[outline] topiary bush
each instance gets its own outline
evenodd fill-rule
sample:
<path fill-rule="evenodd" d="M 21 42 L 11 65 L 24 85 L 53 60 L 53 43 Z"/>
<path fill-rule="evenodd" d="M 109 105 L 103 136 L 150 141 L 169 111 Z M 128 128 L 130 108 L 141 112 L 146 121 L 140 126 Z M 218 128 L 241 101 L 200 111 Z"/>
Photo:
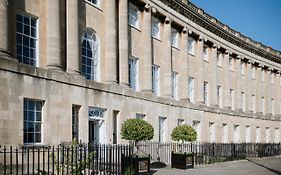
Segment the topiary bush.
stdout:
<path fill-rule="evenodd" d="M 181 125 L 179 125 L 173 129 L 172 134 L 171 132 L 171 137 L 173 141 L 189 141 L 191 142 L 196 140 L 197 138 L 197 133 L 195 129 L 189 125 L 185 124 Z"/>
<path fill-rule="evenodd" d="M 131 119 L 127 119 L 122 125 L 121 132 L 122 139 L 124 139 L 137 142 L 140 141 L 145 141 L 150 140 L 153 138 L 154 134 L 154 129 L 151 124 L 150 124 L 144 120 L 135 118 Z"/>

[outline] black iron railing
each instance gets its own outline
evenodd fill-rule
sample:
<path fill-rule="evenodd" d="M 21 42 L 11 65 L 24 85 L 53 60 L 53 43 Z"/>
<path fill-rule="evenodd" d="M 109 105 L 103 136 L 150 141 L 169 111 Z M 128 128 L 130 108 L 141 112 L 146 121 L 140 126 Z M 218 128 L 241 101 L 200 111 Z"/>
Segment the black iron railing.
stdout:
<path fill-rule="evenodd" d="M 194 152 L 194 165 L 206 164 L 225 161 L 244 159 L 248 157 L 261 157 L 281 155 L 281 143 L 241 143 L 237 144 L 231 143 L 183 143 L 185 144 L 172 143 L 146 142 L 144 143 L 138 143 L 137 148 L 129 145 L 116 145 L 104 144 L 86 145 L 66 146 L 68 145 L 48 146 L 32 146 L 24 147 L 0 146 L 0 174 L 6 175 L 15 174 L 80 174 L 121 174 L 121 154 L 130 156 L 134 153 L 139 153 L 150 154 L 151 162 L 162 162 L 166 164 L 171 164 L 171 152 Z"/>

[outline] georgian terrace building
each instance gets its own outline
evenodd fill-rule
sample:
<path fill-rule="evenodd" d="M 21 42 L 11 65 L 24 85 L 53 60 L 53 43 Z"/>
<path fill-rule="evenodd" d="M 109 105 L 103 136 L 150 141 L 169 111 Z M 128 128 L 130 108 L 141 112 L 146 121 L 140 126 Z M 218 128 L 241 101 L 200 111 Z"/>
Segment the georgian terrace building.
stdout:
<path fill-rule="evenodd" d="M 172 0 L 121 0 L 117 1 L 107 0 L 21 0 L 0 0 L 0 46 L 1 50 L 0 69 L 0 144 L 55 144 L 68 141 L 75 137 L 84 142 L 123 143 L 120 134 L 121 123 L 128 118 L 142 118 L 152 124 L 155 130 L 154 141 L 169 142 L 171 130 L 178 124 L 185 123 L 192 125 L 198 131 L 198 141 L 215 142 L 281 142 L 281 80 L 280 76 L 281 66 L 281 57 L 280 52 L 256 42 L 223 24 L 188 1 Z"/>

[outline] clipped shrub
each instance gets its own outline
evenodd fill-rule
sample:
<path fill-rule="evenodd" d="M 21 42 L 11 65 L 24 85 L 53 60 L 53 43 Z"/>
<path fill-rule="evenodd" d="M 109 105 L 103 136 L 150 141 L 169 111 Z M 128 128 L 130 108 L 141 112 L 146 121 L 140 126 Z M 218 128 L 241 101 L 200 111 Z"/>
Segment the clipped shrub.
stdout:
<path fill-rule="evenodd" d="M 131 119 L 127 119 L 122 125 L 121 132 L 122 139 L 124 139 L 137 142 L 140 141 L 145 141 L 150 140 L 153 138 L 154 134 L 154 129 L 151 124 L 150 124 L 144 120 L 135 118 Z"/>
<path fill-rule="evenodd" d="M 185 124 L 181 125 L 179 125 L 174 128 L 171 134 L 171 136 L 172 140 L 177 141 L 189 141 L 191 142 L 196 140 L 197 138 L 197 133 L 195 129 L 189 125 Z"/>

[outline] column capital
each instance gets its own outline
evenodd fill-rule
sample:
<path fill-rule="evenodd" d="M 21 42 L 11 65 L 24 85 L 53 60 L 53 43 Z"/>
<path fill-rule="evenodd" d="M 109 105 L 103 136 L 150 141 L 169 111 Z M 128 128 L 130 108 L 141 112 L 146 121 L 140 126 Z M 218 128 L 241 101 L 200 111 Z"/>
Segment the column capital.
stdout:
<path fill-rule="evenodd" d="M 171 20 L 172 21 L 169 17 L 166 17 L 165 20 L 165 24 L 171 24 Z"/>
<path fill-rule="evenodd" d="M 215 44 L 213 44 L 212 47 L 213 49 L 217 49 L 217 45 Z"/>
<path fill-rule="evenodd" d="M 251 64 L 255 64 L 255 61 L 251 60 L 249 60 L 248 63 Z"/>
<path fill-rule="evenodd" d="M 150 13 L 152 8 L 150 4 L 146 4 L 144 7 L 144 10 L 149 13 Z"/>
<path fill-rule="evenodd" d="M 184 27 L 182 31 L 183 34 L 187 34 L 188 29 L 185 27 Z"/>
<path fill-rule="evenodd" d="M 190 35 L 194 32 L 193 31 L 189 29 L 188 31 L 188 35 L 189 33 Z"/>
<path fill-rule="evenodd" d="M 154 15 L 155 14 L 157 13 L 157 9 L 153 7 L 151 7 L 151 11 Z"/>
<path fill-rule="evenodd" d="M 226 50 L 225 53 L 226 55 L 230 55 L 230 51 L 228 50 Z"/>
<path fill-rule="evenodd" d="M 201 36 L 200 35 L 198 41 L 201 42 L 205 39 Z"/>

